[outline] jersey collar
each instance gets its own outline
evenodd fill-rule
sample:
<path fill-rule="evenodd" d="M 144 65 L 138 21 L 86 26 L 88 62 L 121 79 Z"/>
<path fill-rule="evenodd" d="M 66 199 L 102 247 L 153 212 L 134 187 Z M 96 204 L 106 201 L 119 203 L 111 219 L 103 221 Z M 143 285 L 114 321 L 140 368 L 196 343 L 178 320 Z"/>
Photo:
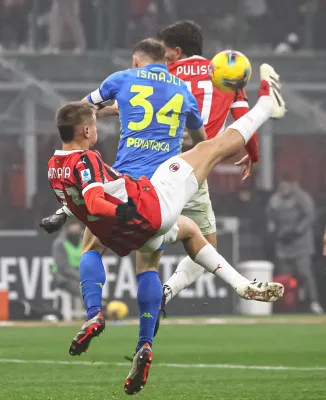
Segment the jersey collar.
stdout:
<path fill-rule="evenodd" d="M 207 60 L 207 59 L 201 56 L 196 55 L 189 57 L 185 58 L 172 62 L 169 66 L 170 69 L 172 69 L 176 66 L 181 64 L 190 60 Z"/>
<path fill-rule="evenodd" d="M 158 64 L 152 63 L 154 64 L 149 64 L 142 68 L 150 70 L 154 68 L 158 68 L 168 71 L 168 67 L 166 65 L 162 64 Z"/>
<path fill-rule="evenodd" d="M 182 62 L 187 61 L 193 59 L 200 59 L 205 60 L 205 58 L 201 56 L 197 55 L 194 55 L 192 56 L 178 60 L 177 62 Z"/>
<path fill-rule="evenodd" d="M 85 150 L 74 150 L 68 151 L 60 150 L 56 150 L 54 154 L 54 155 L 63 156 L 78 152 L 82 152 Z"/>

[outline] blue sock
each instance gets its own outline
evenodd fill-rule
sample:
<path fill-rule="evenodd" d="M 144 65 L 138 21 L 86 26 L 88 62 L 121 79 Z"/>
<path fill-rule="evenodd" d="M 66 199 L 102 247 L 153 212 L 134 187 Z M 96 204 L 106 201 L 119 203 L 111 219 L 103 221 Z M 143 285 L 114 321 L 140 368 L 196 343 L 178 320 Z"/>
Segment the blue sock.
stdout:
<path fill-rule="evenodd" d="M 102 288 L 105 282 L 106 278 L 104 266 L 102 262 L 102 257 L 98 252 L 94 251 L 88 251 L 82 255 L 80 263 L 80 281 L 81 291 L 84 301 L 85 306 L 87 311 L 87 318 L 90 319 L 94 317 L 99 312 L 102 310 Z"/>
<path fill-rule="evenodd" d="M 137 294 L 139 311 L 140 321 L 139 340 L 136 349 L 136 353 L 145 343 L 149 343 L 152 346 L 155 325 L 158 315 L 163 293 L 162 288 L 162 284 L 156 271 L 147 271 L 137 275 L 138 288 L 138 292 Z"/>

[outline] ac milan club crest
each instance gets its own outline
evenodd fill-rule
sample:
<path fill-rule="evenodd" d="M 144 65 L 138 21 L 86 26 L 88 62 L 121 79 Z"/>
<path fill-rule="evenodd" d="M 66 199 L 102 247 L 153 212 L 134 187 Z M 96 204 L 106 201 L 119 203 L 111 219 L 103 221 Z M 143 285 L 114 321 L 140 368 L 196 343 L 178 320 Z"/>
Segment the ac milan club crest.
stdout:
<path fill-rule="evenodd" d="M 178 163 L 172 163 L 169 168 L 172 172 L 175 172 L 179 170 L 180 166 L 180 164 Z"/>

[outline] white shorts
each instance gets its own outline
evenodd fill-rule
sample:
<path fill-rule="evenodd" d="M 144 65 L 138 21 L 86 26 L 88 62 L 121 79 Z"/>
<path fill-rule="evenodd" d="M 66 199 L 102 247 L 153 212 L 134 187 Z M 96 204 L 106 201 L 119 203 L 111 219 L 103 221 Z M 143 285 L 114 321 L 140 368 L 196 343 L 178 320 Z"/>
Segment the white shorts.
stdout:
<path fill-rule="evenodd" d="M 151 181 L 157 193 L 160 202 L 162 223 L 158 234 L 163 235 L 165 234 L 174 226 L 184 207 L 189 201 L 198 191 L 198 183 L 193 171 L 193 168 L 184 160 L 178 156 L 176 156 L 171 158 L 159 166 L 151 179 Z"/>
<path fill-rule="evenodd" d="M 209 194 L 209 191 L 207 181 L 205 181 L 198 191 L 185 206 L 181 214 L 193 220 L 197 225 L 201 231 L 204 236 L 211 234 L 216 232 L 216 223 L 215 214 L 213 210 Z"/>
<path fill-rule="evenodd" d="M 176 242 L 179 230 L 178 224 L 176 222 L 172 227 L 167 233 L 163 234 L 159 233 L 147 241 L 138 251 L 147 253 L 148 252 L 153 252 L 158 250 L 164 245 L 172 244 Z"/>

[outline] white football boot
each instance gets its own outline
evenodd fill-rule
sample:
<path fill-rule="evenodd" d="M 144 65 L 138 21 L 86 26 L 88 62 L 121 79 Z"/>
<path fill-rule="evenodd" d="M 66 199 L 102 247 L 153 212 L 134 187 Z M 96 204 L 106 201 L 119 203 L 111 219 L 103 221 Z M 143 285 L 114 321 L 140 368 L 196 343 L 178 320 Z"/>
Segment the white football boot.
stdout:
<path fill-rule="evenodd" d="M 284 288 L 282 284 L 275 282 L 260 282 L 252 281 L 254 282 L 246 281 L 248 282 L 243 282 L 233 288 L 241 298 L 248 300 L 252 300 L 264 302 L 275 302 L 283 296 L 284 292 Z"/>
<path fill-rule="evenodd" d="M 268 82 L 270 90 L 269 91 L 269 95 L 272 100 L 272 113 L 271 118 L 276 119 L 280 119 L 285 115 L 286 111 L 286 107 L 285 102 L 282 96 L 281 90 L 281 86 L 279 76 L 275 71 L 273 67 L 268 64 L 262 64 L 260 67 L 260 77 L 261 81 L 266 81 Z"/>

